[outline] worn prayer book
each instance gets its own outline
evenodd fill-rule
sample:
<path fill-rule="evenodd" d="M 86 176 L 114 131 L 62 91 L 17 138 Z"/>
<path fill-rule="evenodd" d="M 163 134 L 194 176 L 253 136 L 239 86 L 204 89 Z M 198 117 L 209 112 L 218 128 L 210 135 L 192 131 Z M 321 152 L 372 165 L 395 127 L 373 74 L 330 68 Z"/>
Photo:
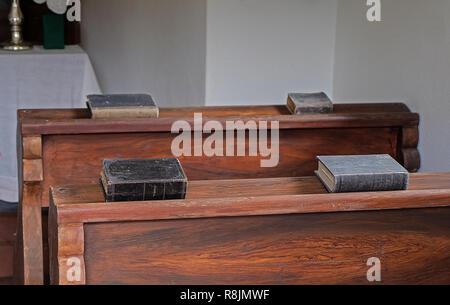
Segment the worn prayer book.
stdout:
<path fill-rule="evenodd" d="M 319 164 L 318 170 L 316 174 L 330 193 L 357 192 L 384 191 L 403 190 L 407 190 L 409 179 L 409 175 L 408 171 L 389 155 L 351 155 L 349 156 L 318 156 Z"/>
<path fill-rule="evenodd" d="M 292 93 L 288 94 L 287 107 L 292 114 L 322 114 L 331 113 L 333 110 L 333 105 L 331 101 L 328 97 L 323 91 L 319 93 Z"/>
<path fill-rule="evenodd" d="M 157 200 L 184 199 L 186 195 L 187 185 L 187 178 L 178 159 L 174 158 L 165 158 L 161 159 L 107 159 L 103 160 L 103 168 L 100 181 L 105 195 L 106 202 L 125 201 L 140 201 Z"/>
<path fill-rule="evenodd" d="M 91 115 L 91 118 L 98 119 L 111 119 L 134 118 L 158 118 L 159 114 L 159 109 L 151 96 L 146 94 L 114 94 L 112 95 L 88 95 L 87 105 Z"/>

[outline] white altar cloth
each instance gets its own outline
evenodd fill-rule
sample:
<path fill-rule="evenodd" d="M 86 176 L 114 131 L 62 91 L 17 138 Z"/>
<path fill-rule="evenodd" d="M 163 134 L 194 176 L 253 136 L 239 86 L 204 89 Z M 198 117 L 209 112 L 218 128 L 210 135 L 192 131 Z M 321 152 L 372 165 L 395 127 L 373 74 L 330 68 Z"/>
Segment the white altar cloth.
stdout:
<path fill-rule="evenodd" d="M 0 200 L 12 202 L 17 202 L 18 196 L 16 138 L 17 120 L 17 109 L 47 108 L 75 108 L 86 107 L 86 94 L 101 93 L 94 71 L 88 56 L 80 46 L 67 46 L 62 50 L 46 50 L 39 46 L 35 46 L 33 50 L 16 53 L 0 50 Z"/>

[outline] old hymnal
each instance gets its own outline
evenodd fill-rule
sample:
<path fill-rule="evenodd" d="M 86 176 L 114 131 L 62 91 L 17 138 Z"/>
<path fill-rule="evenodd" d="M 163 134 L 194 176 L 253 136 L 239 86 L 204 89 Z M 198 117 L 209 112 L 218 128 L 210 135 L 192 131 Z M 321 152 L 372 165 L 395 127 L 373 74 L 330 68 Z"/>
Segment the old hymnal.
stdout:
<path fill-rule="evenodd" d="M 321 92 L 319 93 L 290 93 L 288 96 L 287 107 L 292 114 L 325 114 L 333 112 L 333 104 L 329 98 L 325 93 Z"/>
<path fill-rule="evenodd" d="M 316 174 L 330 193 L 357 192 L 384 191 L 401 190 L 407 190 L 409 179 L 409 175 L 408 171 L 389 155 L 350 155 L 348 156 L 318 156 L 319 166 Z"/>
<path fill-rule="evenodd" d="M 91 95 L 87 96 L 88 100 L 87 105 L 91 115 L 91 118 L 98 119 L 112 119 L 135 118 L 158 118 L 159 114 L 159 109 L 151 96 L 146 94 L 114 94 L 112 95 Z"/>
<path fill-rule="evenodd" d="M 162 159 L 107 159 L 103 160 L 103 169 L 100 180 L 105 196 L 106 202 L 123 201 L 138 201 L 157 200 L 184 199 L 186 195 L 187 185 L 187 179 L 185 174 L 178 159 L 174 158 L 164 158 Z"/>

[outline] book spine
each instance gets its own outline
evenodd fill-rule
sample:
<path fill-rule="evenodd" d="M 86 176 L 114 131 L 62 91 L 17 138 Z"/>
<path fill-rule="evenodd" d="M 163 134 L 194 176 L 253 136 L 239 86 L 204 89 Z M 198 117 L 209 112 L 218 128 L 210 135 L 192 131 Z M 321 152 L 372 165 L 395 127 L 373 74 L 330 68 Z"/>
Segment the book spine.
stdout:
<path fill-rule="evenodd" d="M 141 201 L 164 200 L 185 199 L 187 188 L 187 181 L 173 181 L 171 182 L 158 182 L 134 184 L 118 184 L 114 185 L 115 192 L 109 193 L 106 197 L 107 201 L 121 202 L 124 201 Z"/>
<path fill-rule="evenodd" d="M 392 174 L 381 174 L 359 175 L 342 175 L 336 177 L 336 191 L 334 191 L 338 193 L 349 192 L 362 192 L 379 191 L 383 191 L 406 190 L 408 186 L 409 180 L 409 175 L 406 173 L 394 173 Z"/>

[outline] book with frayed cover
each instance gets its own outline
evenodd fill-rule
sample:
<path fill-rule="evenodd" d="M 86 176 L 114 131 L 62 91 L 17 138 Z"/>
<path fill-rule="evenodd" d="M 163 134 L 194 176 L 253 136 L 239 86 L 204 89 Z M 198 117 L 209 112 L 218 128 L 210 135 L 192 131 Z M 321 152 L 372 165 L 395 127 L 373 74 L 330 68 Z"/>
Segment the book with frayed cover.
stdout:
<path fill-rule="evenodd" d="M 107 202 L 126 201 L 143 201 L 158 200 L 185 199 L 187 188 L 187 178 L 178 159 L 174 158 L 163 158 L 161 159 L 107 159 L 103 160 L 103 167 L 100 180 L 104 193 Z"/>
<path fill-rule="evenodd" d="M 317 93 L 289 93 L 287 101 L 287 107 L 291 113 L 296 115 L 305 114 L 325 114 L 333 112 L 333 104 L 327 95 L 323 92 Z"/>

